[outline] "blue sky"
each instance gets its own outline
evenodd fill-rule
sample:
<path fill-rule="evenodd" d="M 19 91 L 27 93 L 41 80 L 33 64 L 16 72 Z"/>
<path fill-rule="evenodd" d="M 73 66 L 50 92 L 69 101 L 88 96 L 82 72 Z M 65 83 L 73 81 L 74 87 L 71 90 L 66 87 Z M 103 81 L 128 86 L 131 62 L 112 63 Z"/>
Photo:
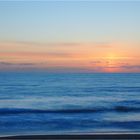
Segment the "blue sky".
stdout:
<path fill-rule="evenodd" d="M 0 4 L 0 33 L 1 31 L 0 38 L 1 41 L 20 41 L 43 42 L 103 42 L 126 41 L 132 41 L 139 42 L 140 30 L 140 15 L 139 17 L 140 9 L 140 2 L 136 1 L 126 1 L 120 2 L 122 1 L 117 2 L 109 1 L 91 1 L 87 2 L 69 1 L 68 2 L 60 1 L 31 2 L 7 2 L 1 1 Z"/>
<path fill-rule="evenodd" d="M 0 4 L 0 70 L 22 70 L 37 69 L 62 70 L 97 72 L 140 72 L 140 39 L 139 41 L 140 33 L 140 1 L 97 1 L 32 1 L 12 1 L 1 1 Z"/>

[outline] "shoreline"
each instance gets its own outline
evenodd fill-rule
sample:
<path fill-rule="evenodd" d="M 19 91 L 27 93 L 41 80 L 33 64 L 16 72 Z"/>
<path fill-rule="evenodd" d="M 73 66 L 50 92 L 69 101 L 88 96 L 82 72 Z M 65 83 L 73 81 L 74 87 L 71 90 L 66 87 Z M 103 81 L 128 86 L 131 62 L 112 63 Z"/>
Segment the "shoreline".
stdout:
<path fill-rule="evenodd" d="M 51 135 L 53 134 L 49 135 L 24 135 L 8 136 L 4 136 L 0 137 L 0 139 L 64 139 L 62 140 L 67 139 L 140 139 L 140 133 L 97 133 L 93 134 L 93 133 L 91 134 L 66 134 L 60 135 L 62 134 L 56 135 L 57 134 Z"/>

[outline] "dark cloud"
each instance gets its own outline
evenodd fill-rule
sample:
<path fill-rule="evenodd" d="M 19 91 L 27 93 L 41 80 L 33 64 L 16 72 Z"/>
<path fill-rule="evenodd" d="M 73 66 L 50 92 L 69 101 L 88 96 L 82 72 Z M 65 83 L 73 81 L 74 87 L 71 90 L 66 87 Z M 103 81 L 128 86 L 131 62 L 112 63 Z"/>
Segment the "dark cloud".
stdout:
<path fill-rule="evenodd" d="M 116 69 L 114 68 L 118 69 L 119 68 L 128 70 L 131 69 L 139 69 L 140 71 L 140 65 L 131 65 L 127 64 L 129 65 L 125 65 L 115 66 L 104 66 L 104 68 L 113 68 Z"/>
<path fill-rule="evenodd" d="M 46 53 L 48 56 L 57 57 L 70 57 L 74 55 L 75 54 L 70 53 L 66 53 L 56 52 L 50 52 Z"/>
<path fill-rule="evenodd" d="M 98 61 L 94 60 L 96 61 L 91 61 L 92 64 L 99 64 L 103 62 L 96 60 Z"/>
<path fill-rule="evenodd" d="M 122 65 L 121 68 L 128 69 L 140 69 L 140 65 Z"/>
<path fill-rule="evenodd" d="M 107 66 L 108 65 L 104 66 L 106 65 L 102 66 L 102 65 L 97 66 L 96 64 L 100 64 L 103 62 L 101 61 L 91 61 L 91 64 L 94 64 L 97 70 L 98 69 L 108 68 L 117 69 L 122 69 L 129 70 L 133 69 L 131 70 L 135 69 L 139 69 L 140 71 L 140 65 L 131 65 L 128 63 L 118 63 L 118 65 L 111 65 L 111 64 Z M 106 61 L 104 63 L 108 64 L 111 62 Z"/>
<path fill-rule="evenodd" d="M 5 62 L 0 62 L 0 65 L 11 65 L 13 63 Z"/>
<path fill-rule="evenodd" d="M 0 62 L 0 65 L 7 66 L 32 66 L 37 64 L 34 63 L 17 63 L 5 62 Z"/>

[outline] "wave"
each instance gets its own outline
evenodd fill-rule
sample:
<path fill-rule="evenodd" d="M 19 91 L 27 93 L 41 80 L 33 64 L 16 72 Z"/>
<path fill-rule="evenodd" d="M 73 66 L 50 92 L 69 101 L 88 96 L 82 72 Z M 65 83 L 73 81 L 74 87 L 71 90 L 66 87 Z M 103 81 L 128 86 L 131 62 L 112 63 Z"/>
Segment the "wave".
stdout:
<path fill-rule="evenodd" d="M 139 92 L 140 91 L 140 87 L 126 87 L 116 86 L 113 86 L 109 87 L 101 87 L 87 88 L 82 89 L 86 92 L 102 92 L 100 91 L 109 92 Z"/>
<path fill-rule="evenodd" d="M 1 108 L 0 111 L 0 115 L 13 114 L 17 114 L 32 113 L 90 113 L 105 112 L 109 112 L 113 111 L 118 112 L 140 112 L 140 107 L 136 107 L 120 106 L 116 106 L 113 108 L 94 108 L 88 109 L 90 108 L 80 109 L 55 109 L 57 110 L 52 109 L 44 110 L 36 109 L 32 109 L 16 108 Z"/>
<path fill-rule="evenodd" d="M 116 106 L 115 109 L 115 111 L 120 112 L 133 112 L 131 111 L 137 112 L 138 111 L 139 112 L 140 111 L 140 107 L 136 107 L 126 106 Z"/>

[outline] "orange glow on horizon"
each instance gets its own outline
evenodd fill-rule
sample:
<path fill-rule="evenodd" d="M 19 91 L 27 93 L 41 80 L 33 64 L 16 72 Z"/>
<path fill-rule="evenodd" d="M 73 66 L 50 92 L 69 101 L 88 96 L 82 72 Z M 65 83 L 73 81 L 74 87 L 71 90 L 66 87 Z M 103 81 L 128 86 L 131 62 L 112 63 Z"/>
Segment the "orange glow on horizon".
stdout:
<path fill-rule="evenodd" d="M 101 44 L 101 45 L 93 43 L 94 44 L 65 44 L 54 44 L 50 47 L 44 45 L 36 44 L 30 44 L 26 43 L 20 44 L 21 43 L 12 44 L 8 43 L 8 46 L 5 42 L 5 44 L 0 44 L 0 69 L 10 69 L 25 68 L 29 69 L 33 67 L 33 68 L 46 69 L 50 68 L 54 69 L 54 70 L 58 68 L 61 69 L 73 69 L 84 70 L 92 72 L 140 72 L 140 62 L 138 49 L 136 47 L 136 51 L 130 47 L 129 46 L 127 50 L 126 49 L 122 49 L 122 47 L 119 43 L 118 47 L 114 42 L 114 46 L 112 45 Z M 7 48 L 10 48 L 11 46 L 11 51 Z M 40 51 L 36 51 L 40 49 L 41 47 Z"/>

